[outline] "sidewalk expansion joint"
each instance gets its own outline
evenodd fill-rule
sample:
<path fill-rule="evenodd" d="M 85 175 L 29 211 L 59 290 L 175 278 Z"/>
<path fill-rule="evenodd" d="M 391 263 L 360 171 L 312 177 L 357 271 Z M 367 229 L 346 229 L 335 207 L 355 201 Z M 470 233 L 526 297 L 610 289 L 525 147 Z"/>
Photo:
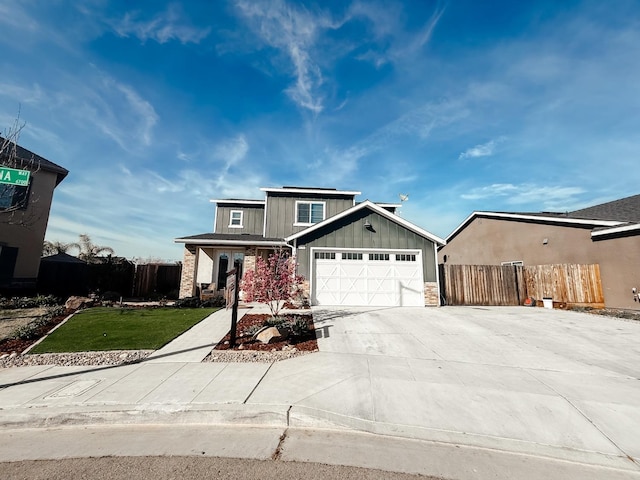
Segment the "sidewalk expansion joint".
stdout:
<path fill-rule="evenodd" d="M 559 392 L 554 388 L 538 378 L 529 371 L 526 372 L 551 390 L 557 395 L 564 400 L 589 423 L 605 438 L 616 448 L 630 461 L 636 466 L 640 466 L 640 463 L 635 458 L 630 455 L 608 435 L 588 416 L 575 404 L 566 396 Z"/>
<path fill-rule="evenodd" d="M 242 403 L 246 404 L 249 399 L 258 387 L 262 382 L 269 371 L 272 367 L 274 365 L 275 361 L 269 365 L 269 366 L 253 388 L 249 393 Z"/>

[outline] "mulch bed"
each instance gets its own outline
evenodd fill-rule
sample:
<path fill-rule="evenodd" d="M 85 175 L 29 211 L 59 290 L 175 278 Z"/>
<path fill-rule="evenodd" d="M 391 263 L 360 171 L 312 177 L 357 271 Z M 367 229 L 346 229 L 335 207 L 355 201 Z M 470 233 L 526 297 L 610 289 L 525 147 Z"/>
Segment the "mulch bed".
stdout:
<path fill-rule="evenodd" d="M 10 354 L 14 352 L 19 354 L 35 343 L 41 338 L 48 334 L 52 329 L 63 321 L 72 312 L 69 311 L 62 315 L 54 317 L 50 321 L 35 329 L 30 339 L 12 339 L 8 338 L 0 341 L 0 354 L 4 354 L 6 353 Z"/>
<path fill-rule="evenodd" d="M 217 344 L 214 350 L 239 350 L 238 346 L 242 345 L 242 350 L 266 351 L 281 350 L 288 345 L 294 347 L 299 351 L 316 351 L 318 348 L 312 316 L 311 314 L 299 314 L 286 314 L 285 316 L 295 319 L 302 318 L 306 319 L 309 330 L 304 336 L 297 336 L 291 335 L 286 340 L 267 344 L 252 340 L 252 335 L 243 336 L 242 332 L 248 328 L 255 325 L 262 326 L 265 320 L 271 318 L 271 314 L 246 314 L 237 322 L 237 329 L 236 346 L 232 348 L 228 344 L 230 337 L 230 332 Z"/>

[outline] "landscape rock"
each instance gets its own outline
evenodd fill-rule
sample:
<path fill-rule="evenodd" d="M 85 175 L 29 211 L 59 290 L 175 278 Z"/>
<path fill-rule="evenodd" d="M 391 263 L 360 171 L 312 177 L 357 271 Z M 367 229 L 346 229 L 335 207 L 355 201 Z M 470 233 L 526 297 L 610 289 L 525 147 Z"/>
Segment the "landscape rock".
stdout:
<path fill-rule="evenodd" d="M 266 344 L 273 343 L 285 340 L 289 335 L 289 330 L 284 328 L 272 327 L 265 327 L 257 332 L 254 336 L 255 339 L 261 342 Z"/>
<path fill-rule="evenodd" d="M 77 296 L 70 296 L 65 303 L 65 308 L 72 310 L 78 310 L 83 308 L 87 308 L 95 305 L 96 301 L 92 298 Z"/>

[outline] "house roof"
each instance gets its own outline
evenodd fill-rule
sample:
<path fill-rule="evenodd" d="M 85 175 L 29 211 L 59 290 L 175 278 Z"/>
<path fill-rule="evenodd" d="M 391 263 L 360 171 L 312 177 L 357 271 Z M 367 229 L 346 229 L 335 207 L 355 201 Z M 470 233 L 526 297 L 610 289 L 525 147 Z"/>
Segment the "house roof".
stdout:
<path fill-rule="evenodd" d="M 358 191 L 343 191 L 331 188 L 302 187 L 285 186 L 281 188 L 273 187 L 263 187 L 259 190 L 269 193 L 291 193 L 314 194 L 318 194 L 332 196 L 345 196 L 343 195 L 354 196 L 362 194 Z"/>
<path fill-rule="evenodd" d="M 570 215 L 574 217 L 598 219 L 615 220 L 622 222 L 629 222 L 640 223 L 640 194 L 620 199 L 571 212 Z"/>
<path fill-rule="evenodd" d="M 173 239 L 175 243 L 196 244 L 205 245 L 246 245 L 280 246 L 287 244 L 283 238 L 266 238 L 261 235 L 253 234 L 226 234 L 205 233 L 196 235 Z"/>
<path fill-rule="evenodd" d="M 478 217 L 495 218 L 507 220 L 536 222 L 563 225 L 581 225 L 592 229 L 591 238 L 601 238 L 608 235 L 630 233 L 640 231 L 640 194 L 570 212 L 501 212 L 475 211 L 468 217 L 445 239 L 449 242 L 472 221 Z"/>
<path fill-rule="evenodd" d="M 324 227 L 353 213 L 365 208 L 367 208 L 417 234 L 432 241 L 437 244 L 442 245 L 446 243 L 443 239 L 411 223 L 368 200 L 365 200 L 350 208 L 321 222 L 309 227 L 286 238 L 287 242 L 300 238 L 314 231 Z"/>
<path fill-rule="evenodd" d="M 211 199 L 210 202 L 219 204 L 240 205 L 238 204 L 245 205 L 266 205 L 264 200 L 240 199 Z"/>
<path fill-rule="evenodd" d="M 41 258 L 41 262 L 50 263 L 84 264 L 88 263 L 74 256 L 70 255 L 66 253 L 60 253 L 51 255 Z"/>
<path fill-rule="evenodd" d="M 68 175 L 69 171 L 66 169 L 16 144 L 16 154 L 19 159 L 26 162 L 26 166 L 35 169 L 39 168 L 57 174 L 56 186 Z M 0 142 L 4 142 L 6 139 L 0 136 Z M 0 163 L 2 163 L 2 159 L 0 159 Z"/>

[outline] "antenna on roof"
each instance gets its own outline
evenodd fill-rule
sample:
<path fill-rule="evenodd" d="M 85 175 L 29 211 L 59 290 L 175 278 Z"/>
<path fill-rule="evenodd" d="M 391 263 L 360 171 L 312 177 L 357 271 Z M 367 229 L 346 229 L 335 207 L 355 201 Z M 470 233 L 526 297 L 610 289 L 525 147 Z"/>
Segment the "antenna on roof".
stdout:
<path fill-rule="evenodd" d="M 399 199 L 400 197 L 401 202 L 404 202 L 408 200 L 409 199 L 409 195 L 407 194 L 399 194 Z"/>

